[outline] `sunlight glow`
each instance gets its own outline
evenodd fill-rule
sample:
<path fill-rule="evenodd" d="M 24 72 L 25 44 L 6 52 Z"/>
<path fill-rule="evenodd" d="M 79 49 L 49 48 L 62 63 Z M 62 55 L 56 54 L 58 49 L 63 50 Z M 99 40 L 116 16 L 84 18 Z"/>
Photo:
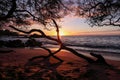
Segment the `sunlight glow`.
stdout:
<path fill-rule="evenodd" d="M 61 31 L 60 32 L 60 36 L 65 36 L 66 35 L 65 32 Z"/>
<path fill-rule="evenodd" d="M 67 34 L 64 30 L 60 30 L 59 34 L 61 35 L 59 36 L 66 36 Z M 57 33 L 55 32 L 54 31 L 52 35 L 55 35 L 56 37 Z"/>

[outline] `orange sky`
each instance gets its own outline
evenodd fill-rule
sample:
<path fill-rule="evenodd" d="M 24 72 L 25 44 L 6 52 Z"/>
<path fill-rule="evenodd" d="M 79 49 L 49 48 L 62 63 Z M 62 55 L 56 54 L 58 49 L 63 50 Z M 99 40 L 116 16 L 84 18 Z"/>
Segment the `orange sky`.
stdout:
<path fill-rule="evenodd" d="M 63 35 L 120 35 L 120 27 L 112 26 L 106 26 L 100 27 L 94 26 L 96 27 L 90 27 L 86 22 L 85 24 L 85 19 L 71 16 L 67 16 L 64 18 L 60 20 L 62 21 L 58 21 L 58 23 L 61 27 L 60 30 L 60 34 Z M 33 25 L 35 29 L 36 28 L 39 28 L 45 31 L 46 34 L 51 35 L 56 35 L 56 31 L 53 27 L 50 31 L 45 29 L 44 30 L 44 26 L 40 27 L 42 26 L 35 24 L 37 25 Z"/>

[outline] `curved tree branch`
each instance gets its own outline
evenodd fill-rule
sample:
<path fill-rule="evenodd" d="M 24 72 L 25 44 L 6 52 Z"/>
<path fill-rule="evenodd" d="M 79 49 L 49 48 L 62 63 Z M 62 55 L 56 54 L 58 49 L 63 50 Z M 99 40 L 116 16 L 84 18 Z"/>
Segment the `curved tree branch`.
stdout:
<path fill-rule="evenodd" d="M 54 23 L 56 28 L 57 36 L 59 43 L 60 44 L 62 44 L 62 42 L 60 38 L 59 27 L 57 24 L 57 22 L 53 19 L 52 18 L 53 23 Z"/>
<path fill-rule="evenodd" d="M 75 55 L 84 59 L 88 62 L 91 63 L 95 61 L 89 57 L 86 56 L 81 54 L 82 53 L 79 53 L 73 49 L 65 46 L 61 48 L 71 52 Z"/>
<path fill-rule="evenodd" d="M 56 56 L 54 54 L 58 53 L 61 49 L 61 46 L 57 51 L 53 52 L 49 49 L 45 47 L 39 47 L 41 48 L 47 51 L 48 51 L 49 55 L 45 56 L 36 56 L 29 59 L 29 62 L 33 61 L 33 60 L 41 58 L 46 59 L 52 56 L 54 58 L 60 61 L 61 62 L 63 62 L 63 60 Z"/>
<path fill-rule="evenodd" d="M 39 31 L 37 32 L 41 33 L 42 36 L 48 39 L 58 42 L 60 46 L 60 48 L 56 51 L 52 53 L 52 51 L 51 50 L 44 47 L 40 47 L 49 52 L 49 55 L 47 56 L 42 57 L 44 56 L 37 56 L 30 59 L 33 60 L 39 58 L 45 58 L 43 59 L 50 57 L 51 56 L 58 60 L 62 62 L 64 60 L 62 60 L 56 56 L 54 55 L 63 49 L 71 52 L 75 55 L 84 59 L 88 62 L 90 63 L 95 62 L 97 61 L 95 61 L 91 58 L 81 54 L 82 53 L 79 53 L 73 49 L 66 46 L 61 42 L 61 39 L 60 41 L 57 39 L 53 38 L 49 36 L 45 36 L 47 35 L 42 31 L 37 29 L 34 30 L 34 29 L 28 32 L 21 30 L 18 29 L 13 26 L 9 26 L 12 28 L 20 32 L 22 32 L 28 34 L 33 33 L 31 32 Z M 99 58 L 97 57 L 95 58 L 99 59 L 100 57 Z M 58 27 L 57 25 L 56 27 Z M 59 36 L 59 35 L 58 34 L 58 36 Z M 60 39 L 60 38 L 59 37 L 59 39 Z"/>
<path fill-rule="evenodd" d="M 42 36 L 46 38 L 54 41 L 58 42 L 60 41 L 56 39 L 49 36 L 46 36 L 46 35 L 42 30 L 38 29 L 33 29 L 27 32 L 28 31 L 25 31 L 18 29 L 13 26 L 9 25 L 11 26 L 8 26 L 20 32 L 22 32 L 26 34 L 29 34 L 36 31 L 40 33 L 41 33 Z M 64 61 L 60 59 L 56 56 L 54 54 L 58 53 L 61 49 L 61 47 L 56 51 L 52 53 L 53 52 L 49 49 L 44 47 L 39 47 L 42 48 L 50 53 L 49 54 L 49 55 L 43 58 L 46 58 L 52 56 L 57 59 L 61 61 Z M 37 56 L 32 58 L 29 60 L 33 60 L 37 58 L 41 58 L 41 56 Z"/>
<path fill-rule="evenodd" d="M 17 31 L 27 34 L 29 34 L 36 31 L 37 33 L 38 31 L 41 35 L 46 36 L 44 32 L 39 29 L 33 29 L 27 32 L 27 31 L 22 30 L 18 29 L 11 25 L 9 27 Z"/>
<path fill-rule="evenodd" d="M 21 30 L 17 28 L 13 27 L 15 26 L 10 25 L 9 27 L 17 31 L 27 34 L 29 34 L 33 32 L 39 32 L 41 35 L 43 37 L 54 41 L 59 42 L 57 39 L 51 37 L 46 35 L 42 30 L 38 29 L 33 29 L 27 32 L 28 31 Z"/>

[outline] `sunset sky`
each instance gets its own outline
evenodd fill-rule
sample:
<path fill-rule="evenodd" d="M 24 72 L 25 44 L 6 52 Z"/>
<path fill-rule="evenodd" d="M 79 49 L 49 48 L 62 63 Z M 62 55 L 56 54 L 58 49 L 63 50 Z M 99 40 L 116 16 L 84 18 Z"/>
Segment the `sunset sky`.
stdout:
<path fill-rule="evenodd" d="M 87 24 L 85 19 L 79 17 L 71 16 L 67 16 L 64 18 L 60 20 L 62 21 L 58 21 L 59 25 L 61 26 L 60 30 L 60 34 L 63 35 L 120 35 L 120 27 L 113 26 L 109 26 L 97 27 L 99 26 L 89 27 L 91 26 Z M 56 35 L 55 29 L 54 28 L 49 31 L 44 29 L 44 31 L 47 33 L 45 34 L 52 35 Z M 36 27 L 37 26 L 38 29 L 38 26 L 36 25 L 34 25 Z"/>

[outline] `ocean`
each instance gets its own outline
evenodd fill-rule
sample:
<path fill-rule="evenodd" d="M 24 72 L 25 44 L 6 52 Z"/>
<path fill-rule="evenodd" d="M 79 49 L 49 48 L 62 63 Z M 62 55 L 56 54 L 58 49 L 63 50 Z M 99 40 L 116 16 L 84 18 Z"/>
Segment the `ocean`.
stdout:
<path fill-rule="evenodd" d="M 103 55 L 104 57 L 112 59 L 120 60 L 120 36 L 118 35 L 111 35 L 107 36 L 61 36 L 61 39 L 63 43 L 67 46 L 72 48 L 78 51 L 78 52 L 82 52 L 87 54 L 88 52 L 92 52 Z M 59 47 L 56 42 L 43 38 L 36 38 L 36 40 L 40 41 L 44 44 L 42 45 L 45 46 L 49 48 L 54 49 Z M 20 39 L 24 42 L 28 39 L 24 38 L 19 38 L 7 37 L 4 37 L 0 38 L 2 40 L 11 40 Z M 38 49 L 37 47 L 36 49 Z"/>

